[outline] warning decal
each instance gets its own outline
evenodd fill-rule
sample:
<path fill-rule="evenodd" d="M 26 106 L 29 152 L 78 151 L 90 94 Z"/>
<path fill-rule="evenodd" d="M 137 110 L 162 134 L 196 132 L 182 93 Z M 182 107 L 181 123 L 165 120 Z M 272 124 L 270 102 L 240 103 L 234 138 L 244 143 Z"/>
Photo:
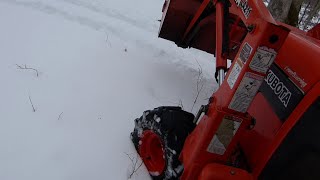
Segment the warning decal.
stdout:
<path fill-rule="evenodd" d="M 217 135 L 214 135 L 207 149 L 208 152 L 217 154 L 222 155 L 223 155 L 226 150 L 225 146 L 223 145 L 217 137 Z"/>
<path fill-rule="evenodd" d="M 251 73 L 246 73 L 240 84 L 233 97 L 229 105 L 229 108 L 236 111 L 244 113 L 246 112 L 249 106 L 257 92 L 260 87 L 262 82 L 263 82 L 263 76 L 258 75 Z"/>
<path fill-rule="evenodd" d="M 242 68 L 239 64 L 240 63 L 236 62 L 233 67 L 229 75 L 227 80 L 228 84 L 230 87 L 232 89 L 236 81 L 237 80 Z"/>
<path fill-rule="evenodd" d="M 224 154 L 227 148 L 231 142 L 234 136 L 238 130 L 241 124 L 242 120 L 238 118 L 230 116 L 225 116 L 222 121 L 217 131 L 213 137 L 207 149 L 208 152 L 217 154 L 222 155 Z"/>
<path fill-rule="evenodd" d="M 242 11 L 246 19 L 248 19 L 249 16 L 252 10 L 252 9 L 248 4 L 248 0 L 234 0 L 234 1 L 239 8 L 241 8 Z"/>
<path fill-rule="evenodd" d="M 251 55 L 252 49 L 252 47 L 246 42 L 242 48 L 241 52 L 240 53 L 240 57 L 241 61 L 245 64 L 247 60 L 248 60 L 250 55 Z"/>
<path fill-rule="evenodd" d="M 254 55 L 254 56 L 249 66 L 253 70 L 262 73 L 266 73 L 269 68 L 273 62 L 277 54 L 273 49 L 265 47 L 259 47 Z"/>

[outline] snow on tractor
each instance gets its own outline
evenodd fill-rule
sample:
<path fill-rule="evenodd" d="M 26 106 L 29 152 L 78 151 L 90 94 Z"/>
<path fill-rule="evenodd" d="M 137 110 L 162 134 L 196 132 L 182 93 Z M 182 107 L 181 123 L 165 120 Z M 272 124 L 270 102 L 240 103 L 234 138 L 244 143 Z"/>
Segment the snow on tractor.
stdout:
<path fill-rule="evenodd" d="M 141 117 L 135 120 L 135 128 L 131 134 L 131 138 L 137 150 L 153 179 L 164 179 L 201 180 L 212 179 L 216 180 L 231 179 L 245 180 L 250 179 L 320 179 L 320 142 L 319 138 L 320 116 L 320 24 L 306 32 L 274 20 L 261 0 L 166 0 L 163 7 L 163 16 L 159 33 L 159 37 L 175 42 L 180 47 L 184 48 L 193 47 L 215 55 L 216 59 L 216 73 L 219 89 L 212 96 L 207 105 L 202 106 L 196 116 L 177 107 L 164 106 L 145 111 Z M 231 68 L 227 69 L 227 59 L 232 61 Z"/>

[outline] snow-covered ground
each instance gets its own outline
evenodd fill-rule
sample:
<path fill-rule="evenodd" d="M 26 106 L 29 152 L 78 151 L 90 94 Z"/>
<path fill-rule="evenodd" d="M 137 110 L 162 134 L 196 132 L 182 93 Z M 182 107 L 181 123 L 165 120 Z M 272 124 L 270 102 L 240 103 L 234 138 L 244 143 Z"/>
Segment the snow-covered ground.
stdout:
<path fill-rule="evenodd" d="M 190 111 L 197 93 L 197 88 L 199 63 L 203 71 L 200 86 L 204 85 L 197 102 L 192 111 L 196 112 L 201 104 L 205 104 L 216 86 L 214 79 L 214 56 L 192 49 L 181 49 L 171 42 L 157 38 L 163 0 L 42 0 L 0 0 L 0 81 L 1 85 L 0 96 L 0 180 L 83 180 L 128 179 L 132 169 L 132 163 L 129 157 L 136 158 L 136 152 L 128 136 L 133 129 L 133 120 L 142 114 L 144 110 L 163 105 L 183 105 L 184 109 Z M 149 175 L 143 165 L 130 179 L 149 179 Z"/>

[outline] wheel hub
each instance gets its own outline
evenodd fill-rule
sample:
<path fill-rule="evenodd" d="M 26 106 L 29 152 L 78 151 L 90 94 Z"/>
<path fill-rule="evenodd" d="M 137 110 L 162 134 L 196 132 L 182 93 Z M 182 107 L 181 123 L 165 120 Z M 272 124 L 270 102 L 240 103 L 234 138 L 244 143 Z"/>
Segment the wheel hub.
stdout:
<path fill-rule="evenodd" d="M 139 153 L 141 157 L 149 172 L 160 174 L 164 171 L 165 165 L 164 152 L 162 142 L 160 137 L 156 134 L 150 130 L 147 130 L 143 132 L 139 148 Z"/>

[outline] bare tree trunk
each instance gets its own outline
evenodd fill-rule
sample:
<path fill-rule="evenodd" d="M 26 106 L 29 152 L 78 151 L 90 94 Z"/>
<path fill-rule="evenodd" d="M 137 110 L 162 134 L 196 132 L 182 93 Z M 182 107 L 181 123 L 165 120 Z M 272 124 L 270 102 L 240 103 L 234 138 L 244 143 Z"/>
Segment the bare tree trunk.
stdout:
<path fill-rule="evenodd" d="M 276 21 L 285 22 L 287 19 L 292 2 L 292 0 L 271 0 L 268 6 L 268 8 L 273 17 Z"/>
<path fill-rule="evenodd" d="M 268 7 L 269 10 L 273 16 L 275 20 L 286 23 L 293 26 L 297 27 L 298 26 L 299 18 L 299 14 L 301 7 L 302 4 L 304 0 L 271 0 Z"/>
<path fill-rule="evenodd" d="M 290 8 L 287 19 L 285 23 L 286 23 L 292 26 L 297 27 L 298 27 L 299 17 L 299 13 L 301 9 L 302 4 L 304 0 L 293 0 L 291 5 Z"/>
<path fill-rule="evenodd" d="M 311 4 L 310 0 L 305 7 L 302 15 L 298 23 L 298 24 L 302 24 L 300 23 L 304 20 L 307 13 L 307 11 L 310 6 L 310 2 Z"/>
<path fill-rule="evenodd" d="M 305 21 L 303 29 L 308 29 L 308 26 L 312 24 L 312 22 L 311 22 L 313 18 L 313 17 L 317 16 L 318 12 L 319 14 L 320 6 L 320 1 L 316 0 L 310 0 L 311 4 L 311 9 L 309 13 L 308 12 L 308 16 Z"/>

